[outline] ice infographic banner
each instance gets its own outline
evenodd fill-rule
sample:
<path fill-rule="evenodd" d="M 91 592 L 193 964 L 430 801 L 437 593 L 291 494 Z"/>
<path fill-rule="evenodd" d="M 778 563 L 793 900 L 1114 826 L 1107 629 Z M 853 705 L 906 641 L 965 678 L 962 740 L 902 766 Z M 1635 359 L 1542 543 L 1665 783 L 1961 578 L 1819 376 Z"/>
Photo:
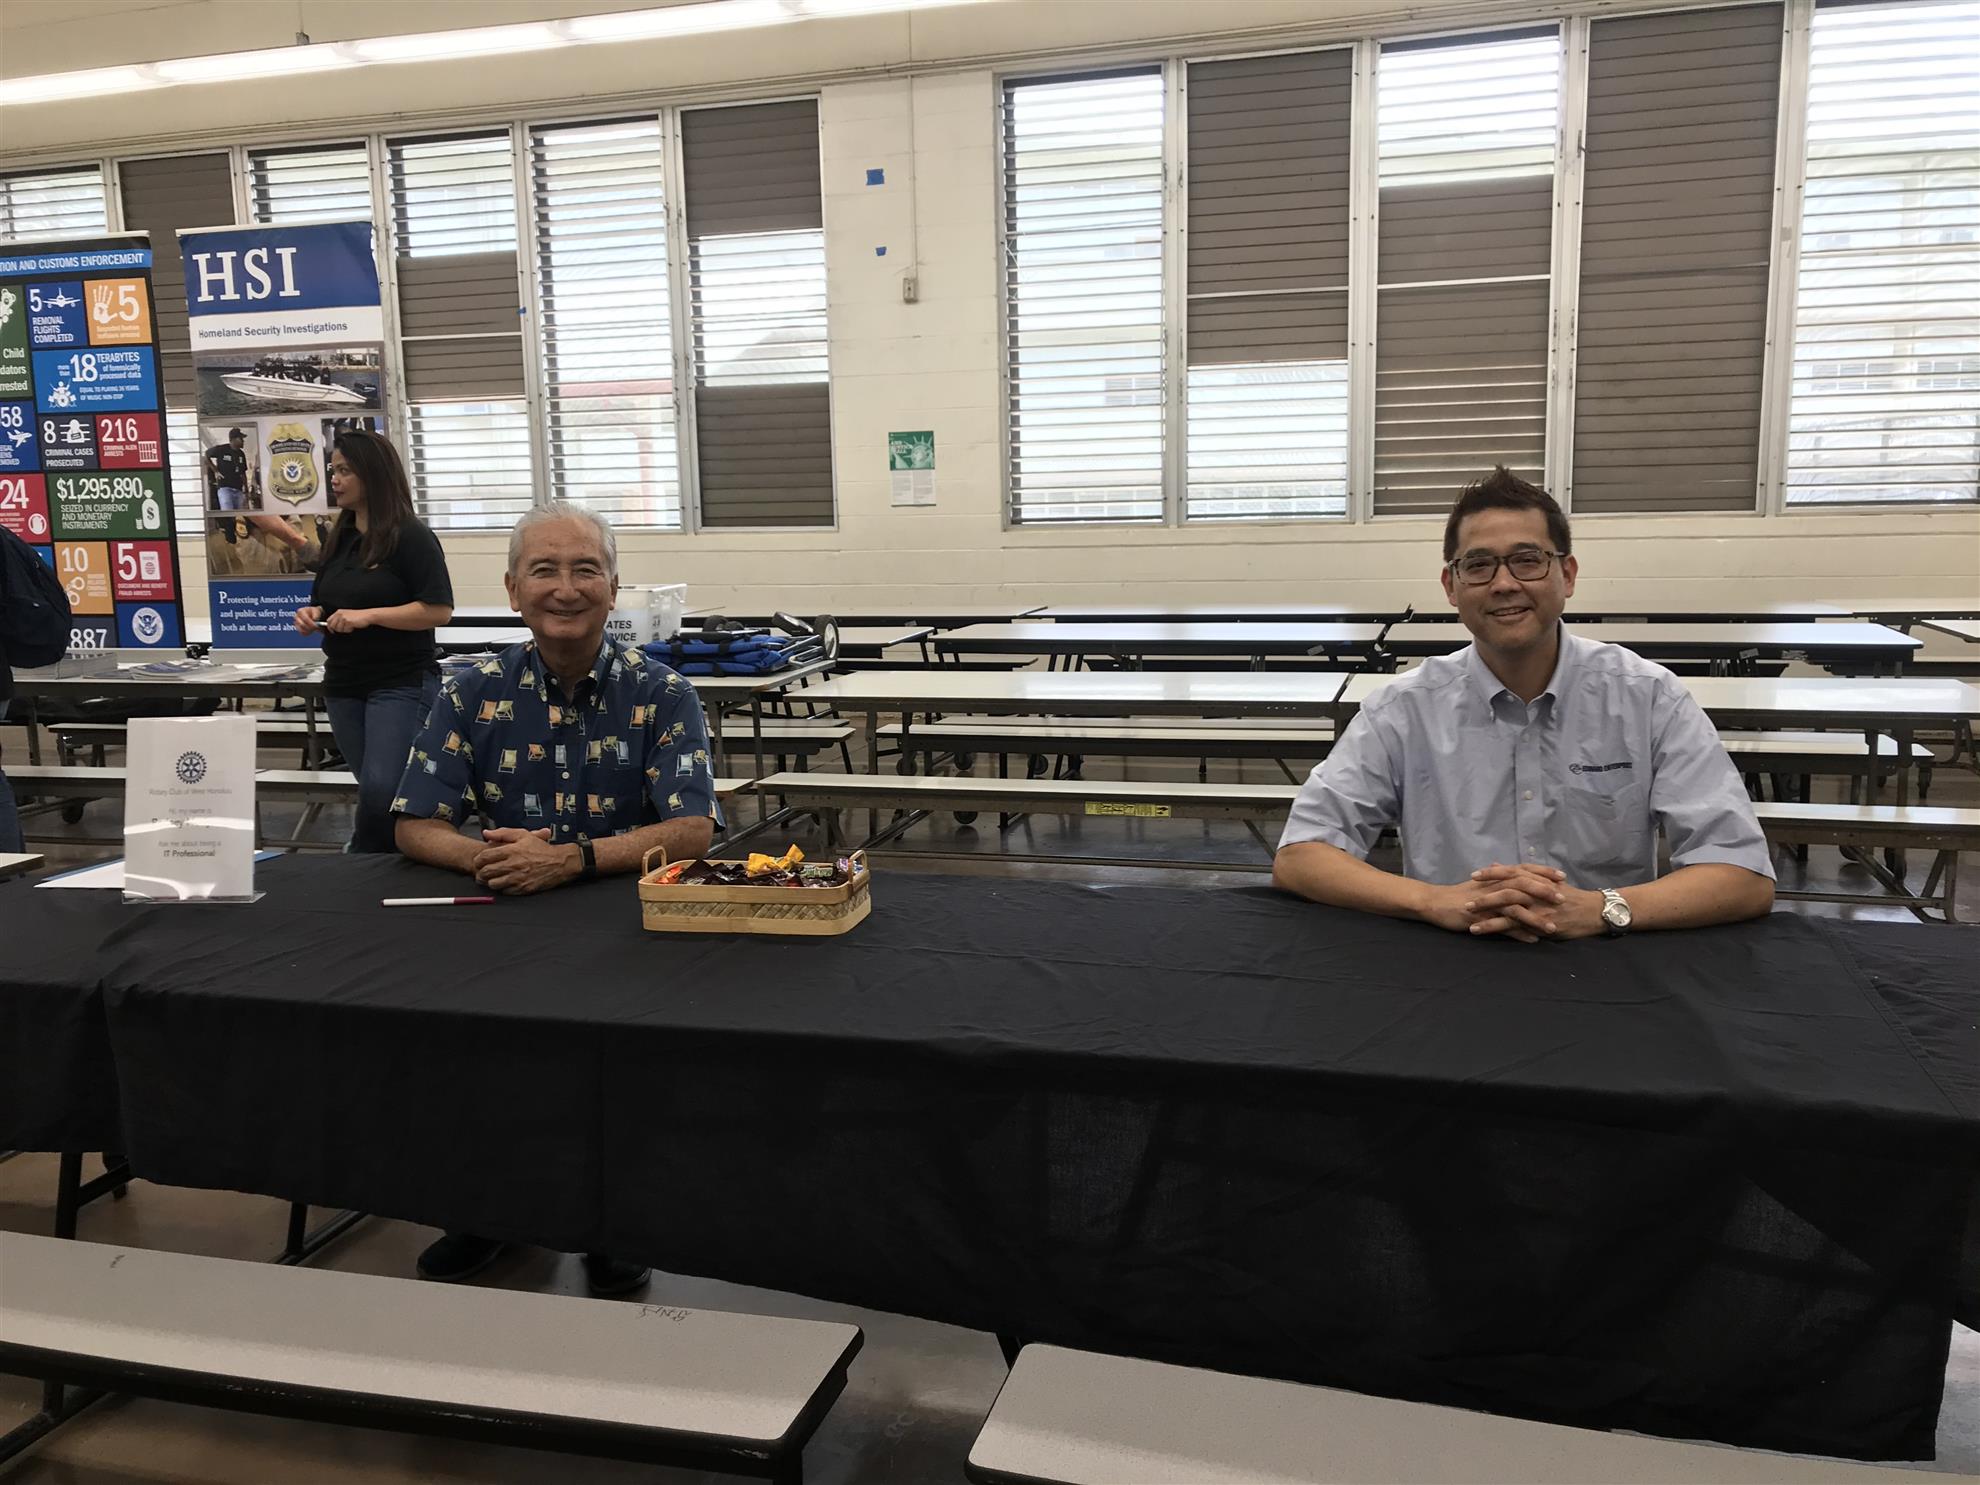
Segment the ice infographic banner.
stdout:
<path fill-rule="evenodd" d="M 327 472 L 335 434 L 354 427 L 383 432 L 383 321 L 371 223 L 355 222 L 281 227 L 236 227 L 181 230 L 198 412 L 214 646 L 315 648 L 320 641 L 297 634 L 291 616 L 307 601 L 312 580 L 283 529 L 323 540 L 336 514 Z"/>
<path fill-rule="evenodd" d="M 182 595 L 161 399 L 149 239 L 141 233 L 72 240 L 0 241 L 0 522 L 32 545 L 63 582 L 72 604 L 71 653 L 119 648 L 177 649 L 184 643 Z"/>

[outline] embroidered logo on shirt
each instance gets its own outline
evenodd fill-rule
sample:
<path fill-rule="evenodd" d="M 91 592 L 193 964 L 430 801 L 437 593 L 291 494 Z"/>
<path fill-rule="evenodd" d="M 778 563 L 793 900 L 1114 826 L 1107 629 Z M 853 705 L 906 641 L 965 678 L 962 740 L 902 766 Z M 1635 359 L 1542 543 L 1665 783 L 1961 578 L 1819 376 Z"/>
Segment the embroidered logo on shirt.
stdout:
<path fill-rule="evenodd" d="M 1619 770 L 1633 770 L 1633 761 L 1622 760 L 1614 762 L 1599 764 L 1590 764 L 1574 763 L 1569 765 L 1569 771 L 1575 775 L 1603 773 Z"/>

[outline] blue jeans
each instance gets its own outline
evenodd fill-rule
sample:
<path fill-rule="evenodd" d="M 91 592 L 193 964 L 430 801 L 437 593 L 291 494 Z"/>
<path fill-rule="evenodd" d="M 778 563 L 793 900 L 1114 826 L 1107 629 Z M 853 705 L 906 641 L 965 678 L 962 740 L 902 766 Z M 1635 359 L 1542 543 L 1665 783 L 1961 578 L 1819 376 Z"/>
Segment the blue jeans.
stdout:
<path fill-rule="evenodd" d="M 438 676 L 426 676 L 420 685 L 381 689 L 360 697 L 327 697 L 327 705 L 332 733 L 350 771 L 358 778 L 359 794 L 349 851 L 386 854 L 396 849 L 390 806 L 408 763 L 412 745 L 438 693 Z"/>
<path fill-rule="evenodd" d="M 24 846 L 15 797 L 4 773 L 4 768 L 0 766 L 0 853 L 19 853 L 24 850 Z M 0 720 L 6 716 L 8 703 L 0 700 Z"/>

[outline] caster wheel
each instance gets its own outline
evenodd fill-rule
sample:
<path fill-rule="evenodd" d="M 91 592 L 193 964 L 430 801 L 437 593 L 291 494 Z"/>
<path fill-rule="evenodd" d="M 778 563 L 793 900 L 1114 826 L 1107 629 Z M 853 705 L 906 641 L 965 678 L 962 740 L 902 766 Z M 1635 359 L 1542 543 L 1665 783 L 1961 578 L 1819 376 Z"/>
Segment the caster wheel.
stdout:
<path fill-rule="evenodd" d="M 970 825 L 978 818 L 978 811 L 963 811 L 954 813 L 953 818 L 958 825 Z"/>
<path fill-rule="evenodd" d="M 958 753 L 955 758 L 955 765 L 958 773 L 966 773 L 973 767 L 976 760 L 976 755 L 972 753 Z"/>
<path fill-rule="evenodd" d="M 82 820 L 86 806 L 84 802 L 78 801 L 64 804 L 60 811 L 60 817 L 65 823 L 72 824 L 78 823 Z"/>
<path fill-rule="evenodd" d="M 1027 757 L 1026 774 L 1027 778 L 1035 778 L 1044 776 L 1049 770 L 1049 761 L 1044 755 L 1032 754 Z"/>
<path fill-rule="evenodd" d="M 905 776 L 912 776 L 916 771 L 914 762 L 911 756 L 904 755 L 897 759 L 895 766 L 897 774 Z"/>

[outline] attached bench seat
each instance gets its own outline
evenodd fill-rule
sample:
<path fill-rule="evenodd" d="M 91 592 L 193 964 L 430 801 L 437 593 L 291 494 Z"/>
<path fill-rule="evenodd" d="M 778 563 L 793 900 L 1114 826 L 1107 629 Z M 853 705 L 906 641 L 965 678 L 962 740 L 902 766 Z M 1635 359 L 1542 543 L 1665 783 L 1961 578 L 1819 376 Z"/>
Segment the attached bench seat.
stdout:
<path fill-rule="evenodd" d="M 1255 819 L 1287 812 L 1298 792 L 1298 785 L 1201 782 L 991 778 L 784 771 L 759 781 L 758 790 L 800 808 L 834 811 L 842 809 L 939 809 L 1215 819 Z"/>
<path fill-rule="evenodd" d="M 1271 719 L 1114 718 L 1032 719 L 1017 717 L 951 717 L 914 725 L 888 724 L 878 729 L 878 738 L 907 753 L 952 752 L 992 754 L 1080 754 L 1214 758 L 1322 758 L 1329 752 L 1336 734 L 1332 723 L 1322 720 L 1300 724 Z"/>
<path fill-rule="evenodd" d="M 94 764 L 104 764 L 106 746 L 124 746 L 128 723 L 121 721 L 74 721 L 47 724 L 47 730 L 53 735 L 59 755 L 64 762 L 72 762 L 81 749 L 88 747 Z M 315 747 L 318 757 L 335 744 L 326 718 L 319 717 L 313 730 L 305 718 L 257 711 L 246 713 L 255 719 L 258 746 L 273 741 L 296 744 L 302 749 L 304 763 L 313 761 L 310 750 Z"/>
<path fill-rule="evenodd" d="M 0 1372 L 245 1411 L 485 1439 L 796 1481 L 804 1445 L 840 1391 L 864 1336 L 851 1324 L 604 1301 L 210 1258 L 0 1232 Z"/>
<path fill-rule="evenodd" d="M 77 765 L 10 765 L 6 776 L 22 797 L 48 797 L 82 799 L 122 798 L 128 782 L 127 768 Z M 344 770 L 268 769 L 255 772 L 256 796 L 261 801 L 325 803 L 351 800 L 357 793 L 356 775 Z M 734 795 L 753 787 L 754 779 L 725 777 L 714 780 L 717 797 Z"/>
<path fill-rule="evenodd" d="M 128 768 L 80 765 L 10 765 L 6 773 L 17 794 L 24 797 L 82 799 L 123 798 L 128 778 Z M 343 770 L 258 770 L 255 776 L 257 796 L 260 801 L 281 800 L 285 802 L 326 803 L 354 798 L 357 791 L 356 776 Z"/>
<path fill-rule="evenodd" d="M 1022 1350 L 965 1462 L 966 1477 L 980 1485 L 1579 1485 L 1583 1482 L 1711 1482 L 1715 1485 L 1918 1485 L 1925 1477 L 1912 1470 L 1846 1461 L 1820 1460 L 1564 1426 L 1337 1390 L 1032 1344 Z"/>

